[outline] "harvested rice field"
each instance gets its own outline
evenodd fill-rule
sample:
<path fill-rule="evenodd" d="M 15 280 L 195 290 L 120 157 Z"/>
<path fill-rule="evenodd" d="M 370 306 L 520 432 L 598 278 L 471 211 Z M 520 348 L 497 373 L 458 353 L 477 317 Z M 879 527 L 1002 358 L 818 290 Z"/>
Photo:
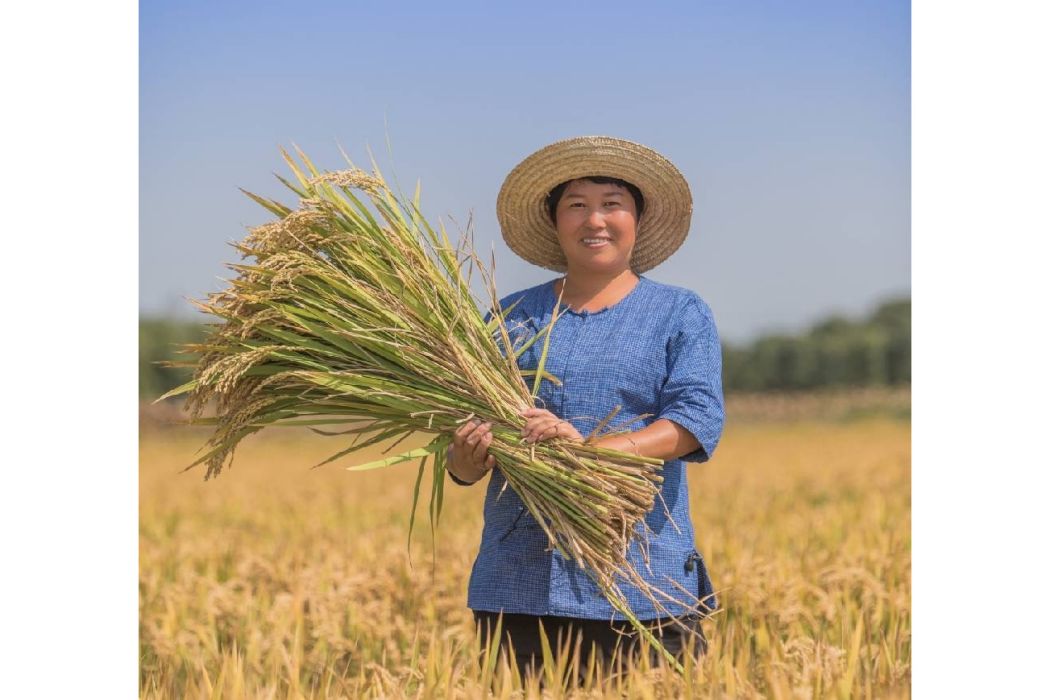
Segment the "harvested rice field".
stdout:
<path fill-rule="evenodd" d="M 181 474 L 207 435 L 199 430 L 163 428 L 144 421 L 140 445 L 140 695 L 145 698 L 439 698 L 525 697 L 748 698 L 890 698 L 910 695 L 910 427 L 905 411 L 865 410 L 831 415 L 747 408 L 748 419 L 735 421 L 731 402 L 729 424 L 712 462 L 688 466 L 694 527 L 724 609 L 705 623 L 710 652 L 683 677 L 665 669 L 640 666 L 617 676 L 592 677 L 579 687 L 561 687 L 557 678 L 520 680 L 506 665 L 479 666 L 471 614 L 465 606 L 467 581 L 480 536 L 483 487 L 446 486 L 443 517 L 433 544 L 423 500 L 410 553 L 406 546 L 415 466 L 408 463 L 370 472 L 350 473 L 337 463 L 310 469 L 339 448 L 339 438 L 317 437 L 297 429 L 272 430 L 245 441 L 229 471 L 206 483 L 201 468 Z"/>

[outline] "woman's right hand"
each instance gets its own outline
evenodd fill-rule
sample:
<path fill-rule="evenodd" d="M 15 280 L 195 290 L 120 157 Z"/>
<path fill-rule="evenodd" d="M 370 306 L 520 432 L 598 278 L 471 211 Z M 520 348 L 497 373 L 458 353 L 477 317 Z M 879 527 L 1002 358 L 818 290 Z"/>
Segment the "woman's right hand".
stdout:
<path fill-rule="evenodd" d="M 453 474 L 462 481 L 473 483 L 479 480 L 496 465 L 495 457 L 488 453 L 488 448 L 492 441 L 491 423 L 483 423 L 475 418 L 463 424 L 455 433 L 449 451 L 450 467 Z"/>

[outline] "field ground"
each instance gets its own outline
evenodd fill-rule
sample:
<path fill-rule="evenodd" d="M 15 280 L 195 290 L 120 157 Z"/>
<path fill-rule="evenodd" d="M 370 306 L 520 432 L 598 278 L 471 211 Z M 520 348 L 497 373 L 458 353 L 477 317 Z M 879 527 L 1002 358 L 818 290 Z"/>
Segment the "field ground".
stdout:
<path fill-rule="evenodd" d="M 483 488 L 446 487 L 446 502 L 433 556 L 425 503 L 421 503 L 410 559 L 406 545 L 414 466 L 406 464 L 372 472 L 348 473 L 338 463 L 310 470 L 343 443 L 290 430 L 257 436 L 243 445 L 231 470 L 206 483 L 201 470 L 179 473 L 205 438 L 197 429 L 159 430 L 144 419 L 140 450 L 140 694 L 146 698 L 451 697 L 538 697 L 537 683 L 523 688 L 506 668 L 497 667 L 493 679 L 478 667 L 465 591 L 480 532 Z M 688 467 L 694 527 L 725 610 L 706 623 L 711 651 L 686 678 L 662 669 L 632 669 L 625 678 L 603 678 L 569 694 L 580 697 L 907 697 L 910 693 L 910 427 L 899 397 L 872 410 L 784 409 L 782 403 L 739 412 L 748 418 L 730 423 L 712 462 Z M 562 696 L 548 687 L 545 697 Z"/>

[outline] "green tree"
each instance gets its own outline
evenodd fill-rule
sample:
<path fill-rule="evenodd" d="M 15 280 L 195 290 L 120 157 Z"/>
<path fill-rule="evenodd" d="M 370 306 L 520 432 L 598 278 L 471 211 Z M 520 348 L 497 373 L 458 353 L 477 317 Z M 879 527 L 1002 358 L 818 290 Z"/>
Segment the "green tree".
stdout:
<path fill-rule="evenodd" d="M 888 379 L 889 384 L 897 384 L 911 382 L 911 306 L 910 299 L 899 299 L 882 304 L 872 316 L 872 324 L 885 330 L 888 335 L 886 352 Z"/>
<path fill-rule="evenodd" d="M 139 395 L 142 400 L 152 401 L 167 391 L 189 380 L 193 374 L 189 368 L 163 366 L 165 362 L 189 360 L 192 356 L 177 352 L 183 344 L 200 342 L 205 336 L 208 325 L 194 322 L 152 318 L 142 318 L 139 324 Z"/>
<path fill-rule="evenodd" d="M 900 384 L 910 382 L 911 330 L 910 299 L 894 299 L 881 304 L 869 318 L 854 321 L 837 314 L 813 325 L 808 332 L 793 336 L 781 334 L 763 336 L 748 346 L 724 346 L 724 388 L 733 391 L 793 390 L 821 387 L 872 386 Z"/>

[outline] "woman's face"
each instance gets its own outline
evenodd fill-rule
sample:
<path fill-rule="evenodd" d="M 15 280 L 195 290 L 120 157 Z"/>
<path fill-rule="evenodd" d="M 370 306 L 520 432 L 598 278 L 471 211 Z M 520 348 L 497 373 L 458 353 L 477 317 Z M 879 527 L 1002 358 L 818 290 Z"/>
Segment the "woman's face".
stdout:
<path fill-rule="evenodd" d="M 633 197 L 625 188 L 614 184 L 599 184 L 586 180 L 574 180 L 567 186 L 555 210 L 558 239 L 567 260 L 569 270 L 574 272 L 619 273 L 629 268 L 630 258 L 636 240 L 637 210 Z"/>

